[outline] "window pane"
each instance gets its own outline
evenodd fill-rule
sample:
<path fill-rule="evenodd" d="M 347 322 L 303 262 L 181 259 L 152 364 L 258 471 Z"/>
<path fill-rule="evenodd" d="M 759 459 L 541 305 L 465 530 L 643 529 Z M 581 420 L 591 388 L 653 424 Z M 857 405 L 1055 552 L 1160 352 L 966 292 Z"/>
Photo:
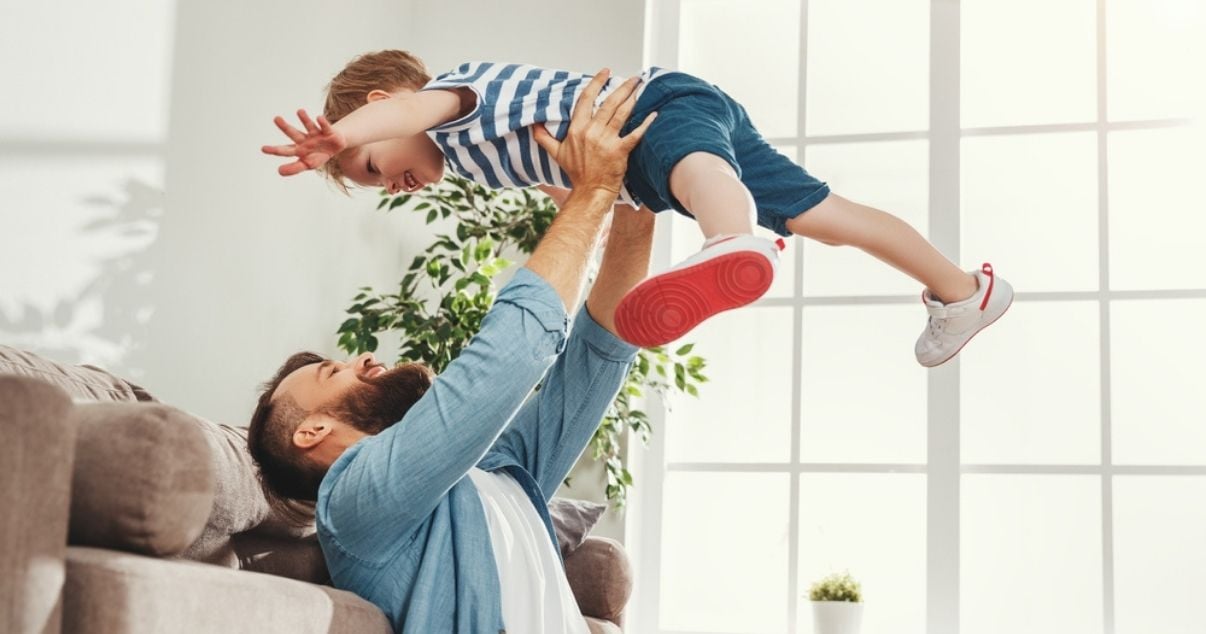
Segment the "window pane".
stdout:
<path fill-rule="evenodd" d="M 833 192 L 853 201 L 881 209 L 903 219 L 925 236 L 928 231 L 928 141 L 903 141 L 897 142 L 813 145 L 806 148 L 804 165 L 809 172 L 829 184 Z M 804 292 L 806 296 L 838 296 L 904 294 L 912 295 L 920 293 L 921 285 L 890 266 L 856 248 L 850 247 L 834 248 L 812 240 L 801 243 L 804 248 Z"/>
<path fill-rule="evenodd" d="M 962 148 L 961 225 L 965 263 L 972 265 L 988 260 L 1017 288 L 1032 291 L 1097 290 L 1098 286 L 1098 199 L 1097 146 L 1095 133 L 1075 133 L 963 138 Z"/>
<path fill-rule="evenodd" d="M 149 317 L 144 288 L 153 269 L 146 259 L 146 250 L 156 238 L 162 206 L 162 171 L 159 160 L 118 157 L 72 158 L 0 158 L 0 227 L 0 328 L 0 341 L 69 361 L 99 364 L 115 371 Z"/>
<path fill-rule="evenodd" d="M 739 2 L 735 0 L 683 0 L 680 7 L 679 68 L 713 82 L 744 105 L 757 128 L 766 137 L 796 136 L 798 119 L 799 0 L 761 0 L 757 2 Z"/>
<path fill-rule="evenodd" d="M 6 3 L 0 25 L 0 76 L 5 77 L 4 99 L 0 100 L 0 135 L 24 139 L 121 140 L 159 141 L 166 136 L 174 2 L 147 0 L 122 0 L 92 3 L 54 1 Z"/>
<path fill-rule="evenodd" d="M 807 106 L 806 115 L 807 132 L 809 136 L 917 130 L 928 130 L 929 52 L 930 4 L 928 0 L 808 0 Z"/>
<path fill-rule="evenodd" d="M 1201 188 L 1202 167 L 1206 162 L 1206 127 L 1195 130 L 1185 128 L 1112 132 L 1109 136 L 1109 209 L 1110 286 L 1114 289 L 1206 288 L 1206 267 L 1202 267 L 1200 254 L 1206 251 L 1206 189 Z"/>
<path fill-rule="evenodd" d="M 1184 633 L 1201 632 L 1206 619 L 1201 596 L 1206 589 L 1206 549 L 1202 545 L 1202 536 L 1206 534 L 1206 506 L 1200 503 L 1206 499 L 1206 477 L 1198 476 L 1116 476 L 1113 483 L 1114 503 L 1114 566 L 1116 634 L 1148 634 L 1153 632 Z"/>
<path fill-rule="evenodd" d="M 1099 476 L 991 475 L 964 475 L 961 499 L 960 619 L 962 632 L 981 634 L 1061 634 L 1103 631 L 1102 587 L 1101 488 Z"/>
<path fill-rule="evenodd" d="M 961 461 L 973 464 L 1100 464 L 1100 409 L 1099 308 L 1097 302 L 1015 302 L 1006 317 L 986 332 L 978 335 L 968 351 L 961 354 Z M 1076 325 L 1072 327 L 1053 327 L 1052 324 Z"/>
<path fill-rule="evenodd" d="M 960 3 L 961 29 L 961 114 L 963 127 L 984 127 L 1096 121 L 1096 19 L 1095 0 L 1015 0 L 1008 2 L 997 0 L 964 0 Z"/>
<path fill-rule="evenodd" d="M 1206 83 L 1191 78 L 1201 76 L 1202 60 L 1206 58 L 1206 9 L 1199 0 L 1108 0 L 1106 19 L 1108 113 L 1110 120 L 1178 118 L 1200 115 L 1206 102 Z"/>
<path fill-rule="evenodd" d="M 671 235 L 672 248 L 671 255 L 675 264 L 697 253 L 703 245 L 704 238 L 699 226 L 693 219 L 673 211 L 662 212 L 673 217 Z M 781 252 L 779 265 L 773 282 L 764 297 L 769 298 L 793 297 L 797 266 L 795 250 L 803 247 L 802 243 L 789 239 L 787 249 Z M 794 162 L 798 163 L 796 146 L 786 146 L 775 148 Z M 757 226 L 754 234 L 771 239 L 779 238 L 774 232 Z"/>
<path fill-rule="evenodd" d="M 673 400 L 667 428 L 666 458 L 672 462 L 787 462 L 790 458 L 792 360 L 792 309 L 788 307 L 753 307 L 725 313 L 706 322 L 680 341 L 697 343 L 692 353 L 702 356 L 707 362 L 704 373 L 710 380 L 699 387 L 699 399 L 680 394 Z"/>
<path fill-rule="evenodd" d="M 785 474 L 669 472 L 666 477 L 663 516 L 660 627 L 667 630 L 707 632 L 751 632 L 780 634 L 787 629 L 788 535 L 789 476 Z"/>
<path fill-rule="evenodd" d="M 866 462 L 923 463 L 926 455 L 926 370 L 917 364 L 913 354 L 913 343 L 925 320 L 923 308 L 914 305 L 864 306 L 805 307 L 803 321 L 802 405 L 801 458 L 803 462 L 852 463 Z"/>
<path fill-rule="evenodd" d="M 1111 370 L 1113 461 L 1120 464 L 1206 464 L 1206 425 L 1202 424 L 1206 403 L 1206 391 L 1201 389 L 1202 377 L 1206 376 L 1206 336 L 1202 336 L 1202 325 L 1206 323 L 1206 300 L 1114 301 L 1111 306 Z"/>
<path fill-rule="evenodd" d="M 848 571 L 861 583 L 865 602 L 862 627 L 864 632 L 890 632 L 894 634 L 924 634 L 926 624 L 926 531 L 925 476 L 920 474 L 802 474 L 800 485 L 799 587 L 802 597 L 798 611 L 799 631 L 805 634 L 813 632 L 808 592 L 811 584 L 830 573 Z"/>

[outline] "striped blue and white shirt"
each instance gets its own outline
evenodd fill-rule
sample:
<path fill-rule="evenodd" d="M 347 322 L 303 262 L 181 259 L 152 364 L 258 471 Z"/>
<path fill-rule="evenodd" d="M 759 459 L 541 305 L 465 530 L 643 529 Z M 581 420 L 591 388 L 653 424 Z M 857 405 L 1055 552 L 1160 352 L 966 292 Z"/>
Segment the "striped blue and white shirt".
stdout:
<path fill-rule="evenodd" d="M 477 103 L 473 111 L 463 117 L 428 130 L 428 134 L 444 153 L 448 166 L 459 175 L 490 188 L 525 187 L 541 184 L 567 188 L 572 186 L 569 177 L 534 140 L 530 126 L 541 122 L 558 140 L 565 137 L 575 102 L 591 79 L 591 75 L 528 65 L 485 62 L 469 62 L 432 80 L 423 89 L 445 89 L 468 88 L 476 93 Z M 652 80 L 669 71 L 650 67 L 642 72 L 641 91 Z M 623 78 L 611 77 L 600 94 L 596 106 L 613 90 L 623 82 Z M 637 207 L 638 203 L 625 186 L 621 193 L 620 201 Z"/>

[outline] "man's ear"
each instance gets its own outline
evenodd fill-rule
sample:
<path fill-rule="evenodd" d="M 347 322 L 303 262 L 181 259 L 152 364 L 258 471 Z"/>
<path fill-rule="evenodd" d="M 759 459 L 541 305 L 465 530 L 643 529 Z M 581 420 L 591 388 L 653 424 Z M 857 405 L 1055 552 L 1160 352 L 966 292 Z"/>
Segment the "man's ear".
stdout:
<path fill-rule="evenodd" d="M 294 445 L 299 448 L 305 450 L 313 449 L 322 443 L 333 431 L 335 420 L 330 416 L 323 414 L 312 414 L 305 419 L 294 432 L 292 439 Z"/>

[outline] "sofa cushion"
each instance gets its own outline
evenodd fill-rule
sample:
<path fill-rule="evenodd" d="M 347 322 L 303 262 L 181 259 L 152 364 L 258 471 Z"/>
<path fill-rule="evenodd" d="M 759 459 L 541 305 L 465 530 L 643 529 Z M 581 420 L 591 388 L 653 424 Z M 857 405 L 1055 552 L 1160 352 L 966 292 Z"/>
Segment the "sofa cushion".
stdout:
<path fill-rule="evenodd" d="M 304 634 L 388 634 L 392 631 L 384 614 L 375 606 L 352 593 L 275 576 L 184 561 L 172 561 L 92 548 L 70 547 L 67 553 L 67 575 L 63 599 L 63 631 L 105 634 L 191 634 L 199 632 L 221 632 L 225 634 L 259 634 L 267 632 L 286 632 Z"/>
<path fill-rule="evenodd" d="M 548 502 L 548 509 L 552 518 L 563 559 L 575 550 L 578 549 L 605 512 L 606 505 L 587 501 L 564 498 L 554 498 Z"/>
<path fill-rule="evenodd" d="M 230 541 L 230 536 L 265 525 L 263 529 L 268 534 L 286 537 L 313 534 L 313 511 L 304 504 L 270 503 L 261 488 L 246 446 L 246 429 L 218 424 L 181 412 L 176 422 L 184 422 L 201 431 L 200 436 L 190 436 L 207 448 L 213 482 L 213 502 L 210 515 L 200 535 L 179 557 L 231 567 L 239 567 L 239 558 Z M 158 402 L 157 398 L 141 387 L 99 368 L 59 363 L 30 352 L 0 345 L 0 375 L 9 374 L 33 377 L 62 387 L 76 403 L 99 402 Z M 102 466 L 107 460 L 105 453 L 118 439 L 111 439 L 102 449 L 82 445 L 80 449 L 87 463 Z M 120 523 L 97 527 L 99 531 L 115 530 Z M 106 480 L 105 484 L 95 483 L 97 489 L 104 486 L 122 487 Z M 91 471 L 97 475 L 105 475 L 94 466 Z M 131 544 L 125 547 L 138 551 L 138 547 Z"/>
<path fill-rule="evenodd" d="M 238 558 L 230 542 L 230 536 L 253 528 L 269 517 L 269 505 L 263 494 L 242 434 L 238 428 L 216 424 L 198 418 L 215 478 L 215 498 L 209 519 L 200 538 L 182 554 L 182 558 L 231 567 L 238 567 Z"/>
<path fill-rule="evenodd" d="M 40 379 L 64 389 L 72 400 L 79 402 L 126 402 L 155 400 L 146 390 L 95 366 L 60 364 L 26 351 L 0 345 L 0 374 L 19 375 Z"/>
<path fill-rule="evenodd" d="M 623 548 L 617 541 L 608 538 L 590 537 L 565 562 L 566 574 L 581 611 L 585 615 L 619 623 L 631 594 L 633 581 L 631 565 Z"/>
<path fill-rule="evenodd" d="M 177 555 L 193 543 L 205 528 L 214 499 L 212 467 L 198 420 L 169 406 L 147 403 L 86 403 L 75 406 L 78 431 L 72 487 L 69 540 L 71 544 L 91 545 L 159 556 Z"/>
<path fill-rule="evenodd" d="M 240 569 L 271 574 L 319 584 L 330 585 L 331 581 L 323 553 L 319 544 L 316 534 L 301 538 L 271 536 L 255 532 L 247 532 L 232 536 L 231 541 L 232 547 L 238 558 L 238 565 Z"/>

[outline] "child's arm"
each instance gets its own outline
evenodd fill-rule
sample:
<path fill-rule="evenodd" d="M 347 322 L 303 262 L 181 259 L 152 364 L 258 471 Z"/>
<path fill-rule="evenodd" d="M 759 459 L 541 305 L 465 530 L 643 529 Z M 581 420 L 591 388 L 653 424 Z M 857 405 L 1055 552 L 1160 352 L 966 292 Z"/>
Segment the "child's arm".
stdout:
<path fill-rule="evenodd" d="M 333 125 L 335 131 L 344 135 L 348 147 L 355 147 L 378 141 L 412 136 L 455 119 L 462 109 L 461 95 L 449 90 L 427 90 L 416 92 L 410 92 L 370 102 L 360 107 Z"/>
<path fill-rule="evenodd" d="M 304 132 L 292 127 L 281 116 L 274 119 L 275 124 L 294 144 L 262 147 L 264 153 L 278 156 L 295 157 L 296 161 L 280 166 L 278 172 L 284 177 L 320 167 L 345 149 L 387 139 L 412 136 L 454 119 L 465 107 L 460 93 L 447 90 L 430 90 L 403 94 L 366 103 L 333 125 L 320 116 L 315 124 L 304 110 L 298 110 L 298 116 L 304 127 Z"/>

